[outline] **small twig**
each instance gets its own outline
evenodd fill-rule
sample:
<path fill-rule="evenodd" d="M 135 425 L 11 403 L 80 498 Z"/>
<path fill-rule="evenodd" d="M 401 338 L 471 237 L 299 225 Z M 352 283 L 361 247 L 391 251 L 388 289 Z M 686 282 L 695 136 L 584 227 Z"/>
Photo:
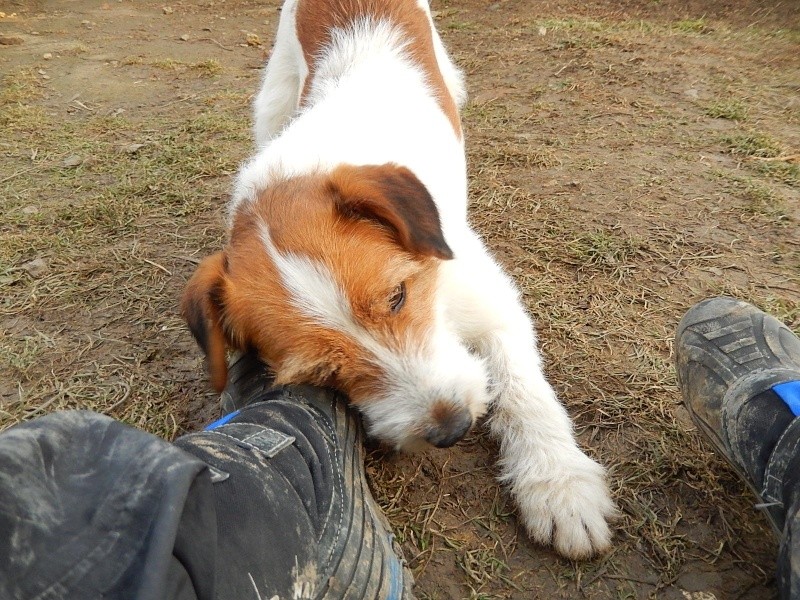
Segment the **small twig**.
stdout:
<path fill-rule="evenodd" d="M 94 109 L 91 108 L 87 106 L 83 103 L 76 99 L 71 102 L 80 108 L 85 110 L 89 112 L 94 112 Z"/>
<path fill-rule="evenodd" d="M 10 180 L 24 174 L 39 168 L 39 164 L 31 167 L 18 171 L 0 180 L 0 184 Z"/>
<path fill-rule="evenodd" d="M 587 581 L 583 582 L 583 586 L 579 586 L 582 591 L 600 578 L 606 573 L 608 566 L 607 561 L 595 572 L 592 575 Z"/>
<path fill-rule="evenodd" d="M 172 273 L 168 269 L 161 265 L 155 262 L 145 258 L 142 258 L 143 261 L 151 265 L 160 269 L 172 277 Z"/>
<path fill-rule="evenodd" d="M 798 289 L 777 285 L 767 284 L 763 285 L 768 289 L 776 289 L 784 291 L 796 293 Z"/>
<path fill-rule="evenodd" d="M 574 59 L 572 59 L 558 70 L 558 71 L 554 73 L 554 77 L 559 75 L 568 67 L 574 62 Z"/>
<path fill-rule="evenodd" d="M 657 587 L 658 583 L 652 581 L 623 575 L 613 574 L 605 574 L 603 578 L 611 579 L 620 580 L 638 583 L 652 586 Z"/>
<path fill-rule="evenodd" d="M 193 264 L 200 264 L 201 260 L 201 259 L 194 257 L 175 255 L 172 257 L 179 259 L 189 262 Z"/>
<path fill-rule="evenodd" d="M 800 153 L 795 154 L 787 155 L 782 155 L 774 157 L 765 157 L 751 156 L 752 159 L 761 161 L 766 162 L 771 162 L 780 161 L 789 162 L 800 161 Z"/>
<path fill-rule="evenodd" d="M 161 106 L 162 108 L 174 104 L 187 101 L 196 99 L 198 96 L 197 94 L 193 94 L 188 96 L 187 96 L 173 100 L 162 105 Z"/>
<path fill-rule="evenodd" d="M 204 37 L 206 38 L 198 38 L 198 41 L 210 41 L 214 43 L 224 50 L 232 52 L 235 49 L 229 48 L 223 45 L 218 41 L 214 39 L 209 37 Z"/>
<path fill-rule="evenodd" d="M 59 398 L 60 394 L 55 392 L 52 397 L 37 407 L 33 410 L 27 415 L 29 418 L 43 411 Z"/>
<path fill-rule="evenodd" d="M 586 117 L 586 120 L 592 120 L 598 118 L 609 116 L 614 116 L 618 115 L 627 116 L 633 116 L 633 113 L 621 111 L 614 111 L 610 112 L 601 113 L 597 114 Z"/>
<path fill-rule="evenodd" d="M 124 393 L 121 399 L 116 402 L 103 410 L 108 413 L 115 409 L 127 400 L 131 393 L 131 389 L 128 384 L 123 382 L 124 389 Z"/>

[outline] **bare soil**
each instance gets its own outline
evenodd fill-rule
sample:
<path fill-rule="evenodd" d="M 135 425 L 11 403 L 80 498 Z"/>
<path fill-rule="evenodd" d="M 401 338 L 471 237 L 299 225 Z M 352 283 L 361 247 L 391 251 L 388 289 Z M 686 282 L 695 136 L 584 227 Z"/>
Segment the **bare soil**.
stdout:
<path fill-rule="evenodd" d="M 495 477 L 496 448 L 480 428 L 452 449 L 404 457 L 373 450 L 368 465 L 375 492 L 403 543 L 421 598 L 773 598 L 776 594 L 773 573 L 778 545 L 744 485 L 699 437 L 681 404 L 672 365 L 672 337 L 685 309 L 706 296 L 725 294 L 747 299 L 800 330 L 800 5 L 795 2 L 744 0 L 573 0 L 433 1 L 438 25 L 456 60 L 466 71 L 471 99 L 464 115 L 471 174 L 472 220 L 519 283 L 536 321 L 550 378 L 573 417 L 583 446 L 610 468 L 612 487 L 621 510 L 611 555 L 576 564 L 528 541 Z M 0 13 L 0 166 L 0 428 L 64 407 L 96 409 L 170 439 L 218 416 L 217 400 L 207 387 L 202 359 L 176 311 L 181 288 L 200 258 L 222 246 L 223 211 L 232 175 L 251 150 L 249 108 L 279 15 L 277 1 L 10 1 Z"/>

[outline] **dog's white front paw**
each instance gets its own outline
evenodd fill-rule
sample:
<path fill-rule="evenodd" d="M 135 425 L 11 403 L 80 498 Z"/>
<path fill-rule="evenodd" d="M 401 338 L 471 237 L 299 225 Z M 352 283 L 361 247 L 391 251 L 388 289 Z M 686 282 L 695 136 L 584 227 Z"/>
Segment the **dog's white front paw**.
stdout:
<path fill-rule="evenodd" d="M 540 543 L 553 545 L 560 554 L 571 559 L 583 559 L 607 551 L 610 547 L 611 534 L 606 520 L 618 513 L 609 491 L 603 468 L 576 449 L 568 458 L 561 457 L 549 473 L 529 464 L 515 473 L 511 470 L 506 475 L 520 510 L 520 516 L 530 536 Z"/>

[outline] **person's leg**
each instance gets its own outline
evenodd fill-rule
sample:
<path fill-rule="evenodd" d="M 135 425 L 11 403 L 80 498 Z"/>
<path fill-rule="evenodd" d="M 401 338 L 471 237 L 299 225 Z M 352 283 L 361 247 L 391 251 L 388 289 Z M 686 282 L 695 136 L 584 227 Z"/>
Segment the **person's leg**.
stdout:
<path fill-rule="evenodd" d="M 0 598 L 155 598 L 208 599 L 213 591 L 215 512 L 208 500 L 213 494 L 206 464 L 161 439 L 92 412 L 74 411 L 51 414 L 11 428 L 0 435 Z M 213 552 L 185 562 L 173 549 L 182 512 L 202 517 L 210 526 L 196 542 L 199 547 L 210 546 Z"/>
<path fill-rule="evenodd" d="M 366 487 L 359 421 L 334 392 L 312 388 L 271 389 L 262 364 L 247 355 L 231 367 L 231 383 L 223 395 L 223 404 L 230 413 L 203 432 L 182 436 L 174 445 L 95 413 L 57 413 L 14 427 L 0 434 L 0 531 L 9 533 L 0 537 L 0 597 L 19 598 L 200 598 L 409 598 L 412 578 L 396 555 L 390 529 Z"/>
<path fill-rule="evenodd" d="M 677 377 L 684 401 L 694 421 L 719 453 L 727 459 L 759 498 L 758 508 L 764 509 L 781 540 L 778 564 L 778 584 L 783 598 L 800 598 L 800 418 L 800 340 L 783 324 L 747 303 L 727 298 L 715 298 L 698 303 L 687 312 L 679 325 L 675 345 Z"/>

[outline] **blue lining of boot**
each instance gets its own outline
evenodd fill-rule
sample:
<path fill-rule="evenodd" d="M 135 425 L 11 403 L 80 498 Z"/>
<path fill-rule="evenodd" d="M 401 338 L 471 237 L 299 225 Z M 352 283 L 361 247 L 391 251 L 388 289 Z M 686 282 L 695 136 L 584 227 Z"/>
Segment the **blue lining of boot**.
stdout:
<path fill-rule="evenodd" d="M 236 410 L 232 412 L 211 423 L 207 425 L 204 429 L 206 431 L 212 430 L 228 422 L 234 417 L 239 414 L 240 410 Z"/>
<path fill-rule="evenodd" d="M 387 600 L 401 600 L 402 596 L 402 589 L 403 571 L 399 561 L 396 556 L 393 555 L 388 557 L 389 569 L 390 588 L 388 592 Z"/>
<path fill-rule="evenodd" d="M 786 382 L 773 386 L 772 390 L 785 402 L 795 416 L 800 416 L 800 380 L 796 381 Z"/>

